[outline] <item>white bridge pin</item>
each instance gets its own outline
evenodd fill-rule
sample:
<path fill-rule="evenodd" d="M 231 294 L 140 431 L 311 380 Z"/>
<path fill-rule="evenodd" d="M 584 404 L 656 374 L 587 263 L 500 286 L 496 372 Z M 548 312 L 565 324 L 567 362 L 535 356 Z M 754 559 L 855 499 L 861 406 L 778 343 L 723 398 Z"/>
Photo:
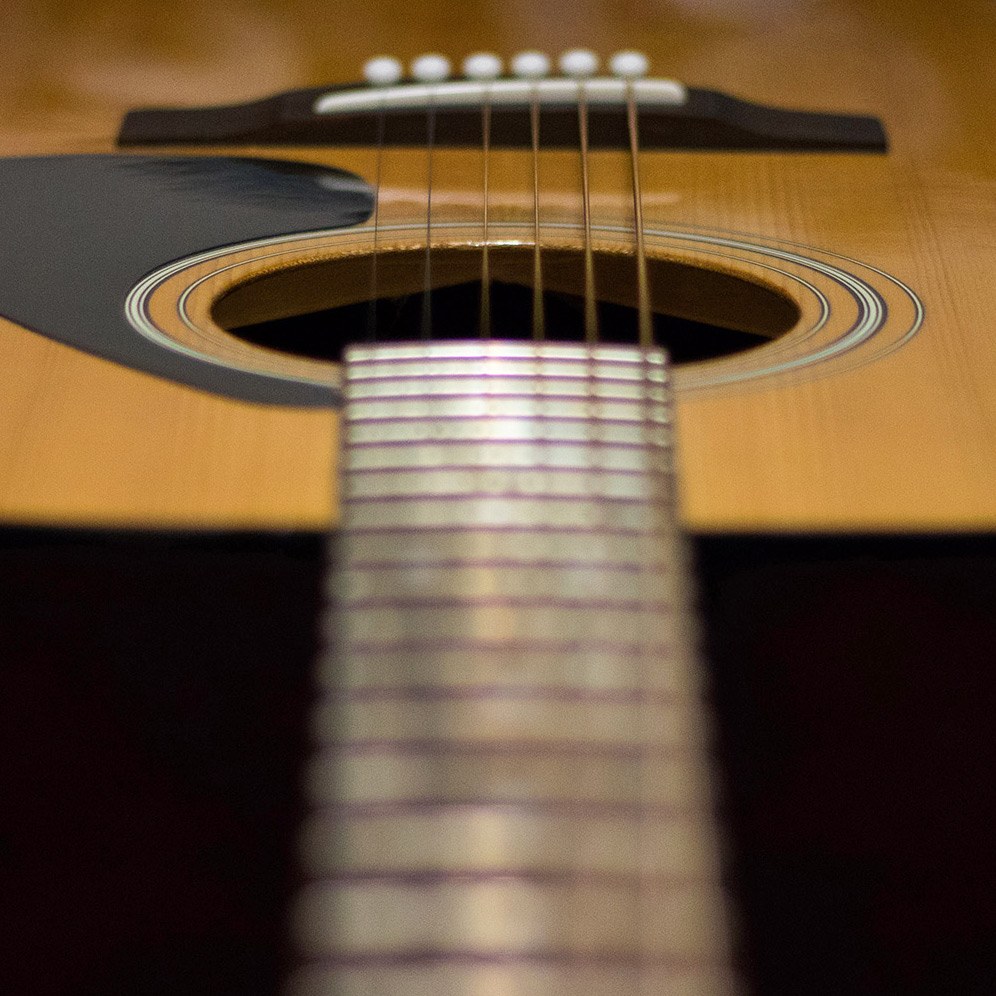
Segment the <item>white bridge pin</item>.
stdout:
<path fill-rule="evenodd" d="M 649 59 L 641 52 L 628 50 L 615 53 L 609 61 L 609 67 L 614 76 L 626 79 L 637 79 L 646 76 L 649 70 Z"/>
<path fill-rule="evenodd" d="M 558 63 L 560 71 L 566 76 L 576 78 L 585 78 L 593 76 L 599 68 L 599 57 L 592 51 L 585 49 L 575 49 L 564 52 L 559 58 Z"/>
<path fill-rule="evenodd" d="M 548 75 L 551 67 L 551 61 L 545 53 L 537 51 L 525 51 L 516 54 L 511 61 L 511 71 L 516 77 L 524 79 L 539 79 Z"/>
<path fill-rule="evenodd" d="M 420 55 L 411 64 L 411 74 L 414 79 L 426 83 L 436 83 L 444 81 L 450 76 L 451 68 L 450 60 L 444 56 L 432 53 Z"/>
<path fill-rule="evenodd" d="M 479 52 L 467 56 L 462 65 L 463 74 L 468 79 L 484 81 L 494 80 L 501 76 L 503 69 L 503 64 L 501 59 L 493 53 Z"/>
<path fill-rule="evenodd" d="M 403 74 L 403 68 L 401 62 L 393 57 L 381 56 L 368 60 L 363 67 L 363 77 L 369 83 L 376 86 L 387 86 L 398 82 Z"/>

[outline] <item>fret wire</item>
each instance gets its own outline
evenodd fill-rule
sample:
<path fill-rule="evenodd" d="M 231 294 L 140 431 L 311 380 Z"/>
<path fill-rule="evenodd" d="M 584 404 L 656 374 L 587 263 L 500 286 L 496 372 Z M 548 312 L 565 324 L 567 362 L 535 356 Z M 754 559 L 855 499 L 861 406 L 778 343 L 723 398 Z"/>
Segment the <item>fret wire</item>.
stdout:
<path fill-rule="evenodd" d="M 615 496 L 632 492 L 633 477 L 590 473 L 561 482 L 538 447 L 527 489 L 540 491 L 546 504 L 561 502 L 565 488 L 591 510 L 584 523 L 566 529 L 544 522 L 515 468 L 499 469 L 484 482 L 473 473 L 419 471 L 366 495 L 356 482 L 366 465 L 346 449 L 342 528 L 336 539 L 337 574 L 329 583 L 328 653 L 318 664 L 319 697 L 311 718 L 312 751 L 303 781 L 310 811 L 300 840 L 304 883 L 291 910 L 297 965 L 289 991 L 360 993 L 377 989 L 385 961 L 406 969 L 391 991 L 411 988 L 410 952 L 437 951 L 468 962 L 458 991 L 473 992 L 494 982 L 488 957 L 509 964 L 551 959 L 523 991 L 551 993 L 576 989 L 579 966 L 611 956 L 623 970 L 610 989 L 628 996 L 686 988 L 712 996 L 738 992 L 729 952 L 719 833 L 712 811 L 710 725 L 701 697 L 702 678 L 678 614 L 688 611 L 678 576 L 683 560 L 670 501 L 670 440 L 656 432 L 670 405 L 660 392 L 660 352 L 643 353 L 638 458 L 643 504 L 621 518 Z M 607 449 L 599 386 L 614 350 L 581 346 L 587 353 L 589 411 L 579 441 L 598 460 Z M 412 362 L 413 346 L 358 349 L 346 357 L 346 383 L 369 381 L 369 363 Z M 464 345 L 470 370 L 489 360 L 492 344 Z M 539 370 L 563 347 L 535 343 L 532 364 Z M 408 425 L 406 447 L 413 438 L 408 396 L 387 400 Z M 415 363 L 431 370 L 437 346 L 425 345 Z M 478 511 L 454 522 L 451 497 Z M 472 378 L 462 384 L 466 400 L 476 402 L 479 390 Z M 346 436 L 354 443 L 361 423 L 347 416 Z M 293 988 L 319 972 L 318 988 Z M 371 527 L 368 509 L 386 520 Z"/>
<path fill-rule="evenodd" d="M 540 341 L 545 340 L 545 323 L 543 297 L 543 278 L 540 235 L 541 237 L 539 194 L 540 107 L 538 87 L 533 85 L 530 112 L 533 182 L 533 214 L 534 236 L 533 265 L 534 274 L 533 287 L 533 339 Z"/>
<path fill-rule="evenodd" d="M 577 978 L 577 961 L 601 957 L 606 939 L 625 935 L 624 971 L 611 989 L 629 996 L 682 988 L 694 966 L 696 991 L 713 996 L 738 992 L 729 957 L 718 839 L 709 784 L 709 723 L 700 699 L 701 678 L 676 613 L 688 611 L 676 576 L 682 561 L 672 509 L 655 507 L 673 491 L 659 476 L 670 465 L 669 440 L 656 431 L 669 406 L 660 393 L 660 353 L 644 353 L 638 471 L 651 502 L 621 523 L 614 495 L 630 493 L 633 477 L 590 473 L 561 482 L 537 448 L 530 483 L 555 503 L 566 486 L 593 510 L 582 529 L 543 525 L 520 498 L 519 470 L 508 466 L 483 483 L 474 474 L 413 472 L 394 487 L 358 495 L 356 450 L 347 448 L 342 531 L 337 538 L 338 575 L 330 585 L 329 652 L 317 670 L 324 693 L 313 710 L 311 762 L 305 770 L 311 832 L 301 835 L 305 883 L 292 910 L 299 978 L 321 971 L 323 992 L 359 993 L 377 984 L 380 961 L 442 945 L 458 958 L 497 952 L 504 962 L 534 958 L 536 938 L 554 959 L 534 992 L 564 992 Z M 367 383 L 369 362 L 412 361 L 411 347 L 360 349 L 346 359 L 346 380 Z M 595 403 L 580 441 L 593 458 L 605 453 L 604 411 Z M 393 516 L 404 493 L 410 496 L 403 526 L 372 537 L 364 508 Z M 587 349 L 588 396 L 597 400 L 612 350 Z M 478 989 L 494 976 L 475 959 L 459 990 Z M 479 508 L 482 514 L 454 523 L 449 497 Z M 466 358 L 471 369 L 489 358 L 492 345 L 480 342 Z M 418 525 L 421 508 L 438 508 L 441 527 Z M 532 346 L 537 368 L 562 347 Z M 503 848 L 496 858 L 482 843 L 481 828 Z M 390 401 L 404 420 L 411 399 L 402 395 Z M 605 820 L 613 820 L 617 841 L 603 844 Z M 421 364 L 431 369 L 436 347 L 426 344 Z M 472 378 L 462 385 L 468 400 L 476 400 L 478 389 Z M 354 442 L 359 423 L 349 418 L 346 432 Z M 477 943 L 481 929 L 499 945 Z M 515 756 L 517 769 L 509 778 L 507 756 Z"/>
<path fill-rule="evenodd" d="M 587 97 L 584 80 L 578 82 L 578 117 L 582 179 L 582 204 L 584 239 L 584 315 L 585 341 L 595 344 L 598 340 L 598 326 L 595 293 L 595 279 L 591 229 L 591 214 L 588 151 L 589 146 Z"/>
<path fill-rule="evenodd" d="M 627 85 L 626 102 L 632 178 L 638 295 L 638 340 L 641 347 L 648 348 L 653 345 L 653 325 L 646 258 L 641 185 L 639 163 L 638 113 L 633 82 L 629 81 Z"/>

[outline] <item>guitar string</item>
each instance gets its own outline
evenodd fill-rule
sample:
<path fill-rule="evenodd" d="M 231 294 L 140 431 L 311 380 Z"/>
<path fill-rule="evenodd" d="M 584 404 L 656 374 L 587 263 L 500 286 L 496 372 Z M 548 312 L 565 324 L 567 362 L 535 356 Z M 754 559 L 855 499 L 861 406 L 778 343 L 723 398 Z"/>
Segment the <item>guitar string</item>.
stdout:
<path fill-rule="evenodd" d="M 531 91 L 530 114 L 530 126 L 532 157 L 533 201 L 533 232 L 534 238 L 533 261 L 533 338 L 539 342 L 545 339 L 544 291 L 541 244 L 540 238 L 541 234 L 539 190 L 540 110 L 539 89 L 537 84 L 533 84 Z"/>
<path fill-rule="evenodd" d="M 366 337 L 368 342 L 375 342 L 377 337 L 378 258 L 379 246 L 379 225 L 380 201 L 386 120 L 386 100 L 382 99 L 378 105 L 377 124 L 377 138 L 375 168 L 373 227 L 373 241 L 371 257 L 370 292 L 370 302 L 368 310 Z"/>
<path fill-rule="evenodd" d="M 627 125 L 632 179 L 638 298 L 638 341 L 643 348 L 652 345 L 653 336 L 642 210 L 642 194 L 639 167 L 638 115 L 633 84 L 629 81 L 626 90 Z M 595 342 L 598 338 L 594 264 L 591 232 L 587 97 L 583 81 L 579 81 L 578 102 L 584 241 L 584 321 L 586 341 Z M 533 86 L 530 110 L 533 186 L 534 266 L 533 335 L 538 341 L 545 338 L 539 197 L 539 165 L 540 129 L 538 90 Z M 483 217 L 482 273 L 480 337 L 489 338 L 491 321 L 489 238 L 489 161 L 491 118 L 490 87 L 486 87 L 482 99 Z M 435 96 L 430 92 L 427 103 L 427 201 L 421 334 L 424 339 L 431 338 L 432 322 L 431 284 L 432 276 L 431 241 L 433 165 L 436 124 Z M 378 322 L 377 312 L 380 200 L 386 120 L 386 100 L 378 105 L 373 230 L 367 340 L 375 342 Z"/>
<path fill-rule="evenodd" d="M 482 112 L 482 175 L 483 197 L 481 284 L 480 317 L 480 337 L 486 339 L 491 336 L 491 302 L 490 298 L 491 284 L 489 249 L 489 171 L 491 120 L 491 86 L 484 86 Z"/>
<path fill-rule="evenodd" d="M 583 79 L 578 81 L 578 120 L 582 184 L 582 200 L 584 271 L 584 324 L 585 342 L 596 343 L 598 339 L 598 326 L 595 293 L 595 277 L 591 230 L 591 214 L 588 151 L 589 142 L 588 127 L 588 109 L 586 85 Z"/>
<path fill-rule="evenodd" d="M 627 121 L 631 165 L 636 257 L 636 273 L 638 297 L 638 343 L 643 348 L 650 348 L 653 344 L 653 328 L 649 284 L 646 259 L 642 196 L 639 162 L 638 112 L 634 84 L 629 79 L 626 89 Z"/>
<path fill-rule="evenodd" d="M 433 164 L 436 126 L 436 105 L 434 92 L 431 85 L 428 89 L 427 104 L 426 139 L 427 158 L 426 162 L 427 176 L 426 221 L 424 260 L 424 272 L 421 323 L 421 338 L 426 341 L 432 337 L 432 304 L 431 300 L 432 270 L 431 245 Z"/>

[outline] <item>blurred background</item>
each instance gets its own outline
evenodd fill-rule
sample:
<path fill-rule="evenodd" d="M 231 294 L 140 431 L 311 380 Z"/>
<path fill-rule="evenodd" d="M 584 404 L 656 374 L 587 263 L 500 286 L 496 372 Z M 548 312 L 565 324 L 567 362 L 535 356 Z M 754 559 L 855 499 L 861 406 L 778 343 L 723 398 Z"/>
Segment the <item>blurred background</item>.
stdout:
<path fill-rule="evenodd" d="M 0 37 L 0 135 L 10 143 L 23 133 L 112 134 L 123 109 L 144 104 L 194 104 L 239 101 L 284 89 L 357 79 L 364 59 L 383 52 L 406 60 L 424 51 L 440 50 L 456 59 L 476 49 L 494 50 L 506 56 L 526 47 L 554 51 L 585 45 L 606 54 L 624 47 L 642 47 L 650 53 L 655 73 L 765 101 L 887 115 L 891 131 L 922 156 L 941 156 L 974 127 L 992 136 L 993 123 L 965 119 L 962 98 L 995 93 L 987 43 L 996 33 L 996 6 L 986 0 L 959 0 L 944 5 L 924 0 L 469 0 L 453 3 L 442 0 L 360 2 L 356 0 L 227 0 L 213 5 L 202 0 L 93 0 L 73 2 L 6 0 Z"/>

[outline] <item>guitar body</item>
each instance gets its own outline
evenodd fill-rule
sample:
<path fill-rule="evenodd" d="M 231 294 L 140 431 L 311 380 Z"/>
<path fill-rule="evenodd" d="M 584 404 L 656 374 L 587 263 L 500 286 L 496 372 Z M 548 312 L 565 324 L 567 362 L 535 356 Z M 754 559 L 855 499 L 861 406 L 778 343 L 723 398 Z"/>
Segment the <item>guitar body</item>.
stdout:
<path fill-rule="evenodd" d="M 89 173 L 39 186 L 29 172 L 0 225 L 6 264 L 0 275 L 0 502 L 8 641 L 20 641 L 21 708 L 42 716 L 78 641 L 107 687 L 115 716 L 133 700 L 164 724 L 151 735 L 115 727 L 123 751 L 171 740 L 150 683 L 123 678 L 144 620 L 153 642 L 195 645 L 211 600 L 242 629 L 251 668 L 284 651 L 292 658 L 268 736 L 290 736 L 266 785 L 284 811 L 244 808 L 233 825 L 198 802 L 187 815 L 225 848 L 246 827 L 254 860 L 269 833 L 292 834 L 294 790 L 275 785 L 295 766 L 293 728 L 304 706 L 323 535 L 339 524 L 340 367 L 334 359 L 279 353 L 237 331 L 266 321 L 363 302 L 371 252 L 409 262 L 381 268 L 382 287 L 408 293 L 426 242 L 428 161 L 422 148 L 319 144 L 117 146 L 120 118 L 135 106 L 233 104 L 289 88 L 349 82 L 369 54 L 566 48 L 644 49 L 659 74 L 780 107 L 877 115 L 890 137 L 887 153 L 644 148 L 639 157 L 654 306 L 688 320 L 761 336 L 754 349 L 678 364 L 675 380 L 679 520 L 698 545 L 705 617 L 729 753 L 735 845 L 741 849 L 747 959 L 760 992 L 974 992 L 993 909 L 976 879 L 986 775 L 964 773 L 985 741 L 981 707 L 993 690 L 982 663 L 991 645 L 996 517 L 996 194 L 994 86 L 989 70 L 996 14 L 984 4 L 882 3 L 694 4 L 468 5 L 355 5 L 347 14 L 291 3 L 211 10 L 181 2 L 165 21 L 159 8 L 92 3 L 87 13 L 21 11 L 8 30 L 0 153 L 6 156 L 291 161 L 350 181 L 288 208 L 239 200 L 247 189 L 183 170 L 135 187 L 127 210 L 110 196 L 82 202 L 73 191 L 94 189 Z M 164 922 L 141 897 L 120 898 L 144 863 L 117 830 L 125 862 L 96 901 L 107 913 L 90 932 L 59 915 L 56 930 L 81 932 L 55 967 L 38 966 L 44 915 L 26 929 L 20 992 L 158 991 L 137 962 L 156 964 L 169 992 L 272 991 L 281 949 L 279 914 L 238 919 L 239 886 L 189 875 Z M 536 173 L 530 148 L 489 151 L 489 221 L 507 249 L 530 244 L 535 209 L 544 220 L 552 289 L 569 293 L 582 247 L 581 165 L 576 150 L 543 150 Z M 432 248 L 452 257 L 433 286 L 472 279 L 482 241 L 482 150 L 440 143 L 432 155 Z M 629 149 L 595 148 L 588 158 L 592 223 L 602 298 L 633 299 L 610 260 L 632 253 L 633 196 Z M 99 343 L 69 344 L 75 326 L 120 323 L 134 299 L 169 359 L 129 362 Z M 62 870 L 30 852 L 20 892 L 52 899 Z M 196 739 L 186 735 L 148 761 L 170 772 L 198 765 Z M 201 954 L 168 958 L 188 910 L 215 904 L 222 914 L 192 917 Z M 80 905 L 102 875 L 92 847 L 67 879 Z M 31 200 L 51 189 L 73 207 L 31 232 Z M 153 204 L 157 183 L 210 220 L 170 231 L 178 207 Z M 495 280 L 526 284 L 529 261 L 494 251 Z M 114 278 L 95 275 L 127 236 L 140 246 Z M 263 874 L 268 898 L 286 894 L 291 873 L 276 860 Z M 159 845 L 181 865 L 200 848 L 196 832 Z M 66 705 L 57 714 L 81 744 L 97 729 Z M 927 677 L 947 654 L 966 680 L 942 685 Z M 173 358 L 180 345 L 213 371 L 210 385 Z M 377 189 L 381 232 L 374 235 L 368 210 L 346 202 Z M 51 844 L 57 803 L 25 824 Z M 203 682 L 186 663 L 179 681 L 208 696 L 230 686 Z M 292 593 L 276 610 L 269 628 L 261 588 Z M 241 799 L 230 756 L 211 775 Z M 208 627 L 206 660 L 222 655 L 225 626 Z M 116 765 L 110 739 L 100 755 L 120 779 L 147 777 Z M 961 767 L 954 791 L 927 755 Z M 237 719 L 212 715 L 237 743 L 249 742 Z M 928 820 L 916 831 L 918 807 L 897 802 L 919 788 Z M 63 762 L 35 751 L 23 777 Z M 161 929 L 121 927 L 133 907 Z M 169 890 L 169 863 L 153 864 L 154 890 Z M 98 635 L 125 612 L 123 644 Z M 177 796 L 149 787 L 161 819 Z M 173 678 L 166 650 L 155 650 L 151 670 Z M 266 710 L 264 681 L 241 704 Z M 55 315 L 71 331 L 62 336 L 34 315 Z M 106 814 L 128 809 L 128 790 L 118 790 Z M 772 298 L 789 308 L 791 321 L 771 320 Z M 873 864 L 892 838 L 902 858 Z M 922 780 L 903 770 L 905 756 L 926 767 Z M 30 636 L 42 617 L 52 629 L 35 645 Z M 785 930 L 797 953 L 778 961 Z M 248 957 L 239 936 L 271 954 Z M 818 703 L 842 718 L 833 732 Z M 149 216 L 134 209 L 148 190 Z M 802 783 L 827 782 L 826 797 Z M 825 977 L 812 966 L 837 960 Z"/>
<path fill-rule="evenodd" d="M 646 226 L 792 251 L 814 262 L 785 264 L 789 277 L 776 272 L 770 253 L 727 249 L 725 256 L 706 257 L 707 243 L 660 240 L 664 250 L 785 287 L 807 312 L 787 340 L 806 336 L 816 299 L 799 284 L 822 261 L 870 282 L 882 295 L 889 315 L 867 343 L 813 365 L 678 394 L 683 519 L 693 531 L 955 531 L 992 529 L 994 523 L 993 372 L 996 355 L 987 317 L 994 310 L 990 232 L 996 223 L 989 152 L 993 136 L 986 76 L 973 83 L 984 50 L 988 10 L 980 6 L 978 29 L 966 8 L 955 20 L 883 6 L 828 15 L 671 11 L 621 26 L 600 12 L 598 33 L 646 50 L 674 76 L 776 104 L 879 114 L 892 140 L 888 155 L 647 151 L 641 155 Z M 182 528 L 323 529 L 336 521 L 333 465 L 336 419 L 321 411 L 243 404 L 131 372 L 6 324 L 1 346 L 11 385 L 3 394 L 0 511 L 6 522 Z M 115 118 L 132 101 L 170 103 L 175 96 L 150 84 L 140 96 L 76 95 L 74 127 L 55 136 L 26 87 L 15 110 L 37 131 L 5 138 L 8 153 L 114 153 Z M 480 226 L 480 153 L 440 152 L 432 193 L 438 217 Z M 596 224 L 632 224 L 627 157 L 622 151 L 594 153 L 591 170 Z M 384 158 L 383 197 L 398 218 L 424 219 L 425 163 L 396 150 Z M 527 220 L 532 207 L 529 152 L 496 154 L 491 183 L 507 219 Z M 543 165 L 541 211 L 552 216 L 579 213 L 577 156 L 551 152 Z M 250 153 L 327 164 L 373 180 L 374 156 L 364 149 L 270 147 Z M 354 58 L 328 64 L 293 33 L 300 61 L 277 86 L 355 77 Z M 821 278 L 835 325 L 850 327 L 856 305 L 835 279 Z M 270 83 L 246 82 L 243 92 L 229 79 L 223 92 L 198 94 L 201 102 L 251 98 Z M 402 49 L 389 34 L 357 24 L 367 52 Z M 523 27 L 496 22 L 479 35 L 513 48 Z M 129 43 L 113 34 L 103 40 L 109 67 Z M 796 358 L 826 343 L 818 337 L 787 349 Z M 755 48 L 758 34 L 775 37 L 766 63 Z M 193 155 L 232 154 L 232 149 L 198 146 Z M 193 57 L 180 46 L 172 56 L 180 64 Z M 887 64 L 867 52 L 895 52 Z M 432 35 L 433 44 L 446 49 L 446 36 Z M 532 43 L 562 44 L 544 35 Z"/>

